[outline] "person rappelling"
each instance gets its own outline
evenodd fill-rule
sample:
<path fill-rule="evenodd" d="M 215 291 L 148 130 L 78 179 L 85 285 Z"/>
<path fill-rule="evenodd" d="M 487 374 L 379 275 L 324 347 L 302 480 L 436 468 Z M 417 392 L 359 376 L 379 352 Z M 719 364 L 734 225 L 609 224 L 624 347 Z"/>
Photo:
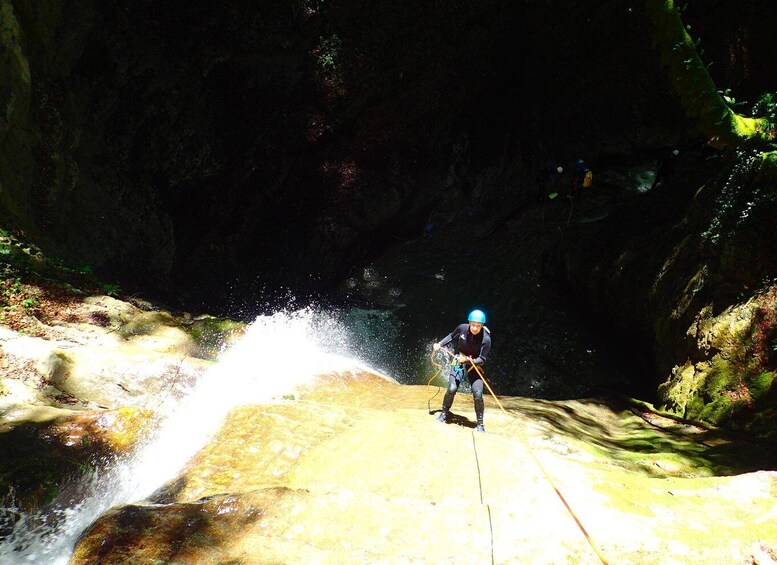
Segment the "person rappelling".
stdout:
<path fill-rule="evenodd" d="M 483 398 L 484 379 L 481 367 L 489 354 L 491 346 L 490 330 L 485 326 L 486 318 L 484 311 L 475 309 L 468 315 L 468 323 L 458 325 L 450 334 L 434 344 L 432 349 L 436 351 L 450 344 L 454 347 L 448 378 L 448 388 L 444 397 L 441 411 L 436 419 L 440 422 L 446 422 L 457 391 L 464 378 L 468 378 L 473 396 L 477 423 L 476 428 L 478 432 L 485 432 L 483 422 L 485 404 Z"/>

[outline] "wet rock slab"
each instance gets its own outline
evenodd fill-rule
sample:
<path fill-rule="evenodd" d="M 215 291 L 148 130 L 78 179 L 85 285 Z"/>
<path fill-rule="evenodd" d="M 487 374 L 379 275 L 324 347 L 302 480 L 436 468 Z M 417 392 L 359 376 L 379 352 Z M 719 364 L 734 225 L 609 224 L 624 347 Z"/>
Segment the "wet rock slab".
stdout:
<path fill-rule="evenodd" d="M 716 448 L 726 441 L 706 442 L 716 432 L 686 428 L 680 423 L 649 418 L 632 407 L 590 400 L 551 402 L 502 397 L 503 413 L 491 399 L 487 404 L 486 434 L 475 433 L 471 397 L 457 396 L 452 424 L 435 423 L 426 403 L 436 410 L 440 397 L 437 387 L 399 385 L 376 375 L 358 371 L 329 375 L 272 404 L 239 407 L 231 412 L 217 436 L 191 460 L 183 472 L 145 503 L 115 508 L 96 521 L 81 537 L 71 561 L 73 565 L 97 563 L 439 563 L 443 562 L 502 563 L 601 563 L 599 554 L 612 563 L 636 564 L 750 562 L 767 563 L 777 537 L 777 473 L 747 468 L 728 441 L 728 452 Z M 590 542 L 573 519 L 572 512 L 589 534 Z"/>

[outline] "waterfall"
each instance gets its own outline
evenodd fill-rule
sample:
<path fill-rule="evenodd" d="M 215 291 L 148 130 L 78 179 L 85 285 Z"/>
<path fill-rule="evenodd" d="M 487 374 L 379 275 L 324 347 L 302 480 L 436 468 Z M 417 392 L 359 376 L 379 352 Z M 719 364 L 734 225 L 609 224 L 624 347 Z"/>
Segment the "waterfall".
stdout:
<path fill-rule="evenodd" d="M 362 362 L 347 356 L 351 349 L 347 327 L 330 314 L 308 308 L 294 312 L 283 312 L 257 318 L 248 328 L 243 338 L 220 355 L 218 361 L 179 401 L 163 403 L 158 431 L 129 456 L 107 462 L 103 468 L 82 479 L 68 491 L 78 493 L 77 499 L 64 506 L 56 501 L 36 515 L 22 517 L 11 534 L 0 547 L 0 565 L 28 563 L 58 565 L 67 563 L 78 537 L 90 524 L 111 507 L 141 501 L 175 476 L 191 458 L 213 437 L 231 408 L 240 405 L 269 402 L 321 373 L 366 368 Z"/>

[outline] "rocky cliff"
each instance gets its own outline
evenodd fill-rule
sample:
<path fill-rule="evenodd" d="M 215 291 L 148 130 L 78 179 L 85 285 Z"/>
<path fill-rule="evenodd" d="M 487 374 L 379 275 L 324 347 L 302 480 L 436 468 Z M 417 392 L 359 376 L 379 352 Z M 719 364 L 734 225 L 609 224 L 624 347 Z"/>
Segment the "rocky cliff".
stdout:
<path fill-rule="evenodd" d="M 144 1 L 127 6 L 113 3 L 3 1 L 3 103 L 5 107 L 1 211 L 8 225 L 24 231 L 48 252 L 113 277 L 148 288 L 183 282 L 191 294 L 229 281 L 245 292 L 278 287 L 321 289 L 336 283 L 354 262 L 375 255 L 396 237 L 416 235 L 438 201 L 451 202 L 454 214 L 473 206 L 482 216 L 504 207 L 506 195 L 523 192 L 541 160 L 585 155 L 618 156 L 654 148 L 682 136 L 681 120 L 650 43 L 649 28 L 636 12 L 603 7 L 591 10 L 573 3 L 561 9 L 539 3 L 448 3 L 443 7 L 401 1 L 364 12 L 356 2 L 328 4 L 307 2 L 212 6 Z"/>

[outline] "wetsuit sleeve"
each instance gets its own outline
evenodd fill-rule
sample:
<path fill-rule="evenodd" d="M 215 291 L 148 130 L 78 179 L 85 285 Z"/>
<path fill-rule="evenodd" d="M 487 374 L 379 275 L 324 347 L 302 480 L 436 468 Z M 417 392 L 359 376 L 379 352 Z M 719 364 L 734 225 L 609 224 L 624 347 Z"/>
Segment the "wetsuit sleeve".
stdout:
<path fill-rule="evenodd" d="M 459 337 L 462 333 L 461 329 L 462 325 L 456 327 L 453 332 L 449 333 L 446 337 L 439 341 L 440 347 L 444 347 L 448 345 L 455 339 Z"/>

